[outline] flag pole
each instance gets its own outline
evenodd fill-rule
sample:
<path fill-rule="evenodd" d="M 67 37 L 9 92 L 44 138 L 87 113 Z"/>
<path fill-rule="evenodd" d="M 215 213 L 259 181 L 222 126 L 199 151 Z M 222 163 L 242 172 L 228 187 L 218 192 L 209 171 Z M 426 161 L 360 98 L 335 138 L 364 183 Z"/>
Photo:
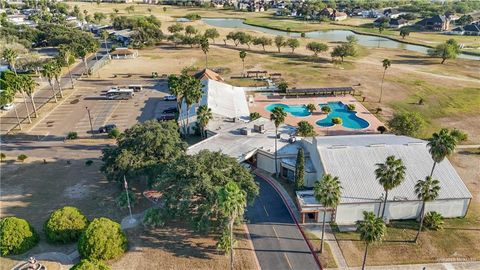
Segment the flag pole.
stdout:
<path fill-rule="evenodd" d="M 125 175 L 124 176 L 124 185 L 126 193 L 128 206 L 130 217 L 131 220 L 133 220 L 131 208 L 129 196 L 128 191 L 128 183 L 127 183 Z"/>

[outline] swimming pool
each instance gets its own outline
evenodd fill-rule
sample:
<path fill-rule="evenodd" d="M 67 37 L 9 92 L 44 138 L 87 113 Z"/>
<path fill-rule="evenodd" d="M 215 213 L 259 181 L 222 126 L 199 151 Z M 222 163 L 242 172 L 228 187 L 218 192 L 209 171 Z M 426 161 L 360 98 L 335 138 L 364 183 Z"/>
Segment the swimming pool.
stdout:
<path fill-rule="evenodd" d="M 309 111 L 305 105 L 289 105 L 278 103 L 274 103 L 269 105 L 268 105 L 264 108 L 269 111 L 273 111 L 274 108 L 278 107 L 283 108 L 285 112 L 289 113 L 293 116 L 298 117 L 302 117 L 309 116 L 310 112 Z"/>
<path fill-rule="evenodd" d="M 316 121 L 316 125 L 324 127 L 330 127 L 334 125 L 332 122 L 332 118 L 336 117 L 340 117 L 342 120 L 342 126 L 347 128 L 354 129 L 363 129 L 369 126 L 369 123 L 365 120 L 356 116 L 356 111 L 349 111 L 345 104 L 341 102 L 329 102 L 326 104 L 320 104 L 320 107 L 327 105 L 331 108 L 331 111 L 326 118 Z"/>

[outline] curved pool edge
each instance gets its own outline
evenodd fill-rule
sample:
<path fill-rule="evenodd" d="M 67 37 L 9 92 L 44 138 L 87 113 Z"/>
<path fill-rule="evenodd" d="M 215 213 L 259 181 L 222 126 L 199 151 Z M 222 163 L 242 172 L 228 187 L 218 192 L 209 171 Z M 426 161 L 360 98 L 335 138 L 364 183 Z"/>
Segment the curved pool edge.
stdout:
<path fill-rule="evenodd" d="M 344 121 L 342 117 L 342 123 L 341 127 L 346 129 L 360 131 L 364 131 L 371 127 L 371 123 L 362 117 L 361 118 L 358 114 L 359 112 L 355 110 L 354 112 L 353 110 L 355 117 L 356 117 L 366 122 L 367 124 L 367 126 L 363 128 L 357 128 L 359 129 L 354 128 L 350 128 L 343 126 L 343 123 Z M 317 122 L 324 119 L 328 117 L 328 115 L 327 113 L 326 117 L 314 120 L 316 126 L 317 126 L 321 128 L 327 128 L 335 126 L 339 124 L 335 124 L 332 126 L 327 127 L 317 124 Z M 342 103 L 346 108 L 346 104 L 341 101 L 331 101 L 334 103 Z M 370 113 L 365 107 L 366 112 Z M 325 103 L 328 105 L 329 102 Z M 321 105 L 323 104 L 318 104 Z"/>

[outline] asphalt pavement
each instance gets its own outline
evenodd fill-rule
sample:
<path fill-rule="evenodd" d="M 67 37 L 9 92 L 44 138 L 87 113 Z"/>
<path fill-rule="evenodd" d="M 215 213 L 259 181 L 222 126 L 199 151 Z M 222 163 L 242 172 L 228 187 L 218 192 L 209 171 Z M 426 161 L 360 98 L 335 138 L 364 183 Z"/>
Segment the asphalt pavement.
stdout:
<path fill-rule="evenodd" d="M 272 269 L 319 269 L 319 268 L 306 242 L 278 193 L 263 178 L 255 177 L 260 187 L 260 193 L 253 205 L 248 207 L 246 215 L 248 228 L 261 269 L 265 270 Z"/>

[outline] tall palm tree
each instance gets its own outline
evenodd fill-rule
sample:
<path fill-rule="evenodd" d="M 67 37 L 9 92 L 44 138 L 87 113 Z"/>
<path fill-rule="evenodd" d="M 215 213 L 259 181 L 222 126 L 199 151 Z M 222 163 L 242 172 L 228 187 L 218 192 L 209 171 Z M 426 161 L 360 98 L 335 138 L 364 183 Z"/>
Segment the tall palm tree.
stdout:
<path fill-rule="evenodd" d="M 245 68 L 245 59 L 247 55 L 247 53 L 243 50 L 239 52 L 239 57 L 241 58 L 242 62 L 242 74 L 244 74 Z"/>
<path fill-rule="evenodd" d="M 197 120 L 199 124 L 201 131 L 201 136 L 206 138 L 205 129 L 208 124 L 209 120 L 211 120 L 213 117 L 211 110 L 207 105 L 200 105 L 197 111 Z"/>
<path fill-rule="evenodd" d="M 246 192 L 241 189 L 235 182 L 230 181 L 218 191 L 218 203 L 219 209 L 222 215 L 228 219 L 229 228 L 229 251 L 227 250 L 230 254 L 230 269 L 233 269 L 234 262 L 233 249 L 234 238 L 233 235 L 233 229 L 234 223 L 238 218 L 243 216 L 246 205 Z"/>
<path fill-rule="evenodd" d="M 2 56 L 12 69 L 13 70 L 15 74 L 17 74 L 15 65 L 16 63 L 16 58 L 18 57 L 18 53 L 13 49 L 9 48 L 5 48 L 2 54 Z"/>
<path fill-rule="evenodd" d="M 364 220 L 359 222 L 357 225 L 357 232 L 359 232 L 361 240 L 365 242 L 365 251 L 363 260 L 362 269 L 363 270 L 365 269 L 366 261 L 368 250 L 369 245 L 382 240 L 386 230 L 386 226 L 381 218 L 377 218 L 373 212 L 364 211 Z"/>
<path fill-rule="evenodd" d="M 432 177 L 436 164 L 439 163 L 454 152 L 457 142 L 454 136 L 452 136 L 448 129 L 444 128 L 437 133 L 433 133 L 431 138 L 427 141 L 429 141 L 427 145 L 429 148 L 429 152 L 431 155 L 434 162 L 430 175 Z"/>
<path fill-rule="evenodd" d="M 56 83 L 57 83 L 60 94 L 60 98 L 63 98 L 63 93 L 61 85 L 61 73 L 62 75 L 61 65 L 56 61 L 55 60 L 52 64 L 53 70 L 52 68 L 54 78 Z"/>
<path fill-rule="evenodd" d="M 105 30 L 104 29 L 101 33 L 101 37 L 103 38 L 105 44 L 105 48 L 108 56 L 110 55 L 109 52 L 108 47 L 107 40 L 109 37 L 109 35 L 107 31 Z"/>
<path fill-rule="evenodd" d="M 205 55 L 205 68 L 207 68 L 208 64 L 208 57 L 207 55 L 209 51 L 209 44 L 208 39 L 204 37 L 203 39 L 202 37 L 201 44 L 200 42 L 201 48 L 202 50 Z"/>
<path fill-rule="evenodd" d="M 379 103 L 381 103 L 383 92 L 383 86 L 384 80 L 386 73 L 387 69 L 391 66 L 391 61 L 389 59 L 385 59 L 382 61 L 383 69 L 384 67 L 384 72 L 382 78 L 381 87 L 381 91 L 379 101 Z"/>
<path fill-rule="evenodd" d="M 430 176 L 426 176 L 425 180 L 418 180 L 415 186 L 415 193 L 417 194 L 417 198 L 422 200 L 421 217 L 420 221 L 419 228 L 414 241 L 416 242 L 422 229 L 424 217 L 426 202 L 435 200 L 439 196 L 439 192 L 441 188 L 439 184 L 441 183 L 438 180 L 434 179 Z"/>
<path fill-rule="evenodd" d="M 27 75 L 22 75 L 24 76 L 22 82 L 24 92 L 28 95 L 32 104 L 33 109 L 35 114 L 35 118 L 38 118 L 38 114 L 36 106 L 34 99 L 34 94 L 37 84 L 31 77 Z"/>
<path fill-rule="evenodd" d="M 178 112 L 181 113 L 182 105 L 184 97 L 184 89 L 185 89 L 182 84 L 184 80 L 181 79 L 183 75 L 179 77 L 175 76 L 176 75 L 172 75 L 168 77 L 168 86 L 170 91 L 172 95 L 176 96 L 176 103 Z"/>
<path fill-rule="evenodd" d="M 53 85 L 52 81 L 54 77 L 54 68 L 52 62 L 48 62 L 43 65 L 43 68 L 41 72 L 43 77 L 47 78 L 47 80 L 50 86 L 56 103 L 58 102 L 57 96 L 55 90 L 54 83 Z"/>
<path fill-rule="evenodd" d="M 317 201 L 318 201 L 322 204 L 324 209 L 323 214 L 322 236 L 321 241 L 320 253 L 324 252 L 323 251 L 324 236 L 325 228 L 325 224 L 326 214 L 327 208 L 334 208 L 338 205 L 340 201 L 341 191 L 341 185 L 338 177 L 334 177 L 329 174 L 325 174 L 321 181 L 317 181 L 314 186 L 314 195 Z"/>
<path fill-rule="evenodd" d="M 32 79 L 27 75 L 17 75 L 17 78 L 19 86 L 19 91 L 21 92 L 24 102 L 24 104 L 26 108 L 27 116 L 29 123 L 33 123 L 32 122 L 30 115 L 30 111 L 27 103 L 26 94 L 26 85 L 28 78 Z"/>
<path fill-rule="evenodd" d="M 385 196 L 383 208 L 381 218 L 383 218 L 385 211 L 388 198 L 388 192 L 402 183 L 405 178 L 405 172 L 406 168 L 403 164 L 403 161 L 400 159 L 396 159 L 395 156 L 388 156 L 385 163 L 376 163 L 377 168 L 375 171 L 376 178 L 383 187 L 385 191 Z"/>
<path fill-rule="evenodd" d="M 199 102 L 201 98 L 203 93 L 202 90 L 202 86 L 201 81 L 191 76 L 187 76 L 186 79 L 184 93 L 184 99 L 186 106 L 186 117 L 185 134 L 188 135 L 189 131 L 189 110 L 193 104 L 197 103 Z"/>
<path fill-rule="evenodd" d="M 63 44 L 62 43 L 59 47 L 62 63 L 64 63 L 68 70 L 69 75 L 72 87 L 73 90 L 75 87 L 74 83 L 73 78 L 70 67 L 75 61 L 75 58 L 72 52 L 69 47 Z"/>
<path fill-rule="evenodd" d="M 278 173 L 277 154 L 277 148 L 278 132 L 278 128 L 281 124 L 285 122 L 285 119 L 287 115 L 283 108 L 279 107 L 275 107 L 272 111 L 270 115 L 270 120 L 274 122 L 275 128 L 275 167 L 276 175 L 278 178 Z"/>

